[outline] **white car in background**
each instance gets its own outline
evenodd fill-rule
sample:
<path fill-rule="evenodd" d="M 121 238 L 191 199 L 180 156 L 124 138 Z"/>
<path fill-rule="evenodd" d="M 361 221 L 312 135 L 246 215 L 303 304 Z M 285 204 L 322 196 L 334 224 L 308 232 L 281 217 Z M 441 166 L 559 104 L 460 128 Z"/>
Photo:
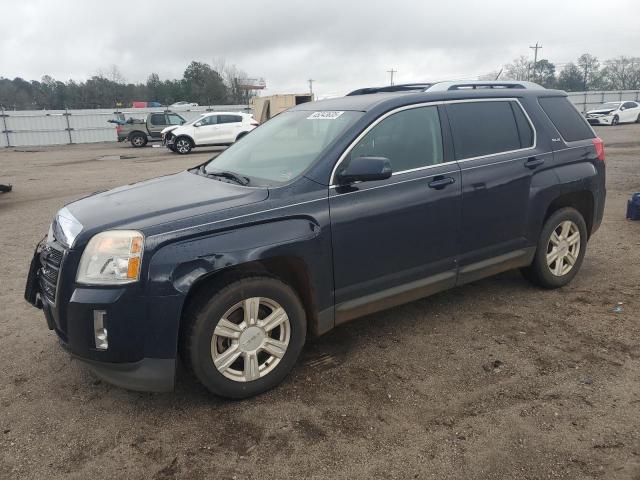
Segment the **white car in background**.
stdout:
<path fill-rule="evenodd" d="M 175 109 L 181 109 L 179 108 L 187 109 L 191 107 L 198 107 L 199 105 L 198 103 L 192 102 L 180 101 L 174 103 L 170 105 L 170 108 Z"/>
<path fill-rule="evenodd" d="M 636 122 L 640 123 L 640 103 L 633 101 L 620 101 L 618 102 L 607 102 L 600 105 L 597 109 L 591 110 L 586 113 L 586 120 L 592 125 L 617 125 L 621 123 L 631 123 Z"/>
<path fill-rule="evenodd" d="M 188 154 L 194 147 L 218 145 L 229 145 L 237 141 L 260 124 L 249 114 L 237 112 L 212 112 L 203 115 L 196 119 L 183 125 L 167 127 L 161 132 L 163 144 L 173 151 L 182 154 Z"/>

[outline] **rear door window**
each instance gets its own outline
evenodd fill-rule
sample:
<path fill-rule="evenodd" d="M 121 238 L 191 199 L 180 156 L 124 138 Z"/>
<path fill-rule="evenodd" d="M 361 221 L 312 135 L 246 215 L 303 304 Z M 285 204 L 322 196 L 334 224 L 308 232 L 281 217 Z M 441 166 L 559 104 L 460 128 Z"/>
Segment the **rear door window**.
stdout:
<path fill-rule="evenodd" d="M 164 114 L 152 114 L 151 117 L 150 121 L 152 125 L 166 125 L 166 121 L 165 116 Z"/>
<path fill-rule="evenodd" d="M 235 123 L 242 122 L 242 117 L 237 115 L 220 115 L 219 118 L 218 123 Z"/>
<path fill-rule="evenodd" d="M 566 97 L 541 97 L 538 102 L 565 141 L 569 142 L 595 138 L 593 131 L 582 116 L 570 102 Z"/>
<path fill-rule="evenodd" d="M 533 146 L 533 133 L 530 125 L 524 114 L 517 103 L 506 100 L 504 101 L 484 101 L 453 103 L 446 106 L 453 134 L 455 154 L 457 160 L 466 159 L 507 152 Z"/>
<path fill-rule="evenodd" d="M 383 120 L 369 131 L 354 147 L 350 153 L 350 158 L 369 156 L 385 157 L 389 159 L 394 173 L 441 163 L 443 159 L 442 137 L 438 109 L 434 106 L 408 109 L 391 115 Z"/>

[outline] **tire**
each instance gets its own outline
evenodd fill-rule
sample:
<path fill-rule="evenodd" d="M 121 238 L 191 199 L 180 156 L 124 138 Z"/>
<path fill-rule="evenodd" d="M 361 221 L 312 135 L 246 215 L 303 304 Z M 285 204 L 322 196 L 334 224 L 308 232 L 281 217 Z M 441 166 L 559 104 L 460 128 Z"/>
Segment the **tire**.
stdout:
<path fill-rule="evenodd" d="M 611 124 L 612 126 L 616 126 L 619 125 L 619 117 L 616 115 L 615 115 L 612 120 Z"/>
<path fill-rule="evenodd" d="M 306 334 L 306 314 L 300 299 L 291 287 L 277 279 L 264 276 L 241 278 L 220 288 L 212 295 L 206 295 L 195 301 L 193 310 L 186 315 L 182 338 L 182 357 L 200 382 L 210 391 L 218 396 L 235 399 L 246 398 L 263 393 L 279 384 L 293 368 L 305 342 Z M 257 311 L 256 322 L 252 324 L 250 311 Z M 272 326 L 261 323 L 268 318 L 272 319 Z"/>
<path fill-rule="evenodd" d="M 241 134 L 240 132 L 236 138 L 235 142 L 239 141 L 239 140 L 244 137 L 249 133 L 247 132 L 241 132 Z"/>
<path fill-rule="evenodd" d="M 585 221 L 581 214 L 573 208 L 567 207 L 554 212 L 545 223 L 542 229 L 532 264 L 522 270 L 523 275 L 534 284 L 549 289 L 559 288 L 569 283 L 579 271 L 585 255 L 588 235 Z M 578 240 L 570 240 L 577 231 L 579 235 Z M 552 261 L 554 257 L 554 248 L 556 253 L 556 260 Z M 555 241 L 552 236 L 555 232 Z M 568 231 L 563 229 L 568 227 Z"/>
<path fill-rule="evenodd" d="M 638 114 L 638 116 L 636 120 L 636 123 L 640 123 L 640 114 Z"/>
<path fill-rule="evenodd" d="M 174 151 L 179 154 L 187 154 L 191 152 L 193 145 L 192 141 L 188 137 L 179 137 L 175 139 L 174 144 Z"/>
<path fill-rule="evenodd" d="M 132 146 L 136 148 L 140 148 L 146 146 L 146 145 L 148 141 L 146 135 L 145 135 L 141 133 L 133 133 L 130 137 L 129 139 Z"/>

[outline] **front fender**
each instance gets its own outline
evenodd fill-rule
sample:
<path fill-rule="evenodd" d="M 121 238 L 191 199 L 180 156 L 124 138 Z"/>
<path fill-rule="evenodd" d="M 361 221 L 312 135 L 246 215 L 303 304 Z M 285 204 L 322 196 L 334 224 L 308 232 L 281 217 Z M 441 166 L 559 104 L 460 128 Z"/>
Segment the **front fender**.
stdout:
<path fill-rule="evenodd" d="M 186 295 L 194 284 L 203 277 L 244 263 L 283 256 L 299 258 L 308 264 L 318 262 L 317 258 L 310 258 L 309 252 L 319 252 L 322 230 L 318 224 L 308 218 L 291 218 L 246 226 L 195 238 L 188 239 L 165 245 L 155 252 L 149 263 L 147 284 L 147 296 Z"/>

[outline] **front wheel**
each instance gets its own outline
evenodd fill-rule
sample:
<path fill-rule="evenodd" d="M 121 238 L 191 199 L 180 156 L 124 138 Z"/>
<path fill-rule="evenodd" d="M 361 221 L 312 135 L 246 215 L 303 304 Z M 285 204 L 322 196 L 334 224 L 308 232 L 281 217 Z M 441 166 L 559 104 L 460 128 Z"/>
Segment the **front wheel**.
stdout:
<path fill-rule="evenodd" d="M 613 126 L 617 126 L 619 123 L 619 118 L 617 115 L 613 117 L 611 124 Z"/>
<path fill-rule="evenodd" d="M 175 140 L 174 147 L 174 151 L 180 154 L 189 154 L 193 147 L 192 143 L 189 138 L 184 137 L 180 137 Z"/>
<path fill-rule="evenodd" d="M 220 289 L 208 299 L 204 299 L 186 318 L 187 326 L 184 332 L 184 343 L 183 356 L 201 383 L 214 394 L 229 398 L 245 398 L 262 393 L 279 384 L 292 369 L 303 347 L 306 336 L 306 316 L 301 301 L 291 287 L 272 277 L 251 277 L 235 281 Z"/>
<path fill-rule="evenodd" d="M 545 223 L 538 242 L 535 256 L 532 264 L 522 270 L 525 277 L 533 283 L 544 288 L 552 289 L 561 287 L 569 283 L 579 271 L 585 254 L 587 243 L 587 228 L 583 217 L 577 210 L 568 207 L 556 211 Z"/>

